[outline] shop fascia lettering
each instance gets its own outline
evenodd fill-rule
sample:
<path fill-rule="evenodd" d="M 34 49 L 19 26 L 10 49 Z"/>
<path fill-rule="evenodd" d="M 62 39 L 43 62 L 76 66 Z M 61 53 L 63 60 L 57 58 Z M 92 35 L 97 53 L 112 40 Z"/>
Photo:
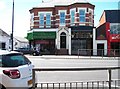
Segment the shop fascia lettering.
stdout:
<path fill-rule="evenodd" d="M 120 35 L 115 35 L 117 36 L 113 36 L 112 39 L 120 39 Z"/>

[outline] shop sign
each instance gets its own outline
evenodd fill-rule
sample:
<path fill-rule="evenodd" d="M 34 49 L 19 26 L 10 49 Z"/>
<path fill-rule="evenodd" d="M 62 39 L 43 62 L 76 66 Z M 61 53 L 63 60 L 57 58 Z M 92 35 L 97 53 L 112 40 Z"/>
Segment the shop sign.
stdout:
<path fill-rule="evenodd" d="M 36 44 L 49 44 L 49 40 L 38 40 L 40 41 L 35 41 Z"/>
<path fill-rule="evenodd" d="M 112 36 L 112 40 L 120 39 L 120 35 L 114 35 L 116 36 Z"/>
<path fill-rule="evenodd" d="M 30 40 L 35 40 L 40 39 L 38 40 L 43 39 L 41 40 L 46 39 L 56 39 L 56 32 L 31 32 L 33 33 L 28 33 L 27 35 L 27 39 Z"/>

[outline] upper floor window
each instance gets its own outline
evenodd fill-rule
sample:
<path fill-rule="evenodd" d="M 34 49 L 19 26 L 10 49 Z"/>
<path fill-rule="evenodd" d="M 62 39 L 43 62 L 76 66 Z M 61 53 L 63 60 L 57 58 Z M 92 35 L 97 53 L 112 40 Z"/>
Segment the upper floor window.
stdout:
<path fill-rule="evenodd" d="M 74 23 L 75 21 L 75 10 L 72 10 L 71 13 L 71 23 Z"/>
<path fill-rule="evenodd" d="M 79 21 L 81 22 L 85 22 L 85 10 L 79 10 Z"/>
<path fill-rule="evenodd" d="M 34 24 L 34 14 L 33 13 L 31 14 L 30 25 L 33 26 Z"/>
<path fill-rule="evenodd" d="M 93 11 L 91 10 L 89 10 L 89 22 L 93 23 Z"/>
<path fill-rule="evenodd" d="M 65 12 L 60 12 L 60 24 L 63 24 L 64 26 L 65 22 Z"/>
<path fill-rule="evenodd" d="M 44 24 L 44 14 L 41 13 L 39 19 L 40 17 L 39 23 L 42 27 Z"/>
<path fill-rule="evenodd" d="M 110 28 L 110 33 L 113 34 L 120 34 L 120 24 L 113 24 L 115 25 L 111 25 Z"/>
<path fill-rule="evenodd" d="M 51 24 L 51 14 L 47 13 L 46 16 L 46 26 L 50 26 Z"/>

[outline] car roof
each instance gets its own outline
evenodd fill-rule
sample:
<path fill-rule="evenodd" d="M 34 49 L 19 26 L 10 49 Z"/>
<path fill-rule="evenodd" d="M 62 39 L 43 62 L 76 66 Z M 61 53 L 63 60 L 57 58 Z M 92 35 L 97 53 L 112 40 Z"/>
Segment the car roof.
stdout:
<path fill-rule="evenodd" d="M 4 55 L 9 54 L 19 53 L 20 55 L 20 52 L 12 51 L 4 50 L 0 50 L 0 55 Z"/>

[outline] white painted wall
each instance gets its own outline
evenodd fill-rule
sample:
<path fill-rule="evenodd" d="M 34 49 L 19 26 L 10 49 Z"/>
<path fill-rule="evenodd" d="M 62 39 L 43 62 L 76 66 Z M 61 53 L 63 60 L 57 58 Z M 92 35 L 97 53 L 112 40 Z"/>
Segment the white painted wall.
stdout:
<path fill-rule="evenodd" d="M 1 43 L 5 43 L 5 49 L 10 50 L 11 50 L 11 40 L 9 39 L 11 39 L 10 35 L 5 32 L 4 31 L 0 29 L 0 50 L 2 48 L 1 45 Z M 16 49 L 22 47 L 28 47 L 29 43 L 25 38 L 19 37 L 15 38 L 14 36 L 13 40 L 14 44 L 13 42 L 13 49 Z M 19 38 L 19 39 L 18 40 L 18 38 Z"/>
<path fill-rule="evenodd" d="M 66 29 L 63 27 L 62 29 L 62 27 L 58 29 L 57 32 L 57 49 L 60 49 L 60 36 L 62 32 L 66 33 L 66 49 L 70 48 L 69 47 L 68 45 L 69 41 L 69 34 L 67 30 L 69 29 L 64 30 Z"/>
<path fill-rule="evenodd" d="M 27 47 L 29 46 L 29 42 L 27 40 L 26 42 L 17 40 L 18 39 L 14 38 L 14 49 L 22 48 Z"/>
<path fill-rule="evenodd" d="M 93 55 L 97 55 L 97 44 L 104 44 L 104 55 L 107 55 L 107 40 L 96 40 L 96 29 L 94 27 L 93 32 Z"/>
<path fill-rule="evenodd" d="M 68 43 L 69 49 L 68 53 L 69 51 L 69 55 L 71 55 L 71 28 L 67 29 L 69 30 L 69 42 Z"/>
<path fill-rule="evenodd" d="M 56 45 L 57 49 L 60 49 L 60 35 L 62 32 L 66 33 L 66 50 L 67 48 L 70 56 L 71 54 L 71 29 L 69 28 L 62 27 L 58 28 L 58 29 L 56 33 L 57 34 L 56 41 Z"/>
<path fill-rule="evenodd" d="M 0 43 L 5 43 L 5 48 L 8 49 L 9 49 L 9 41 L 10 37 L 9 36 L 5 36 L 4 34 L 4 36 L 0 35 Z"/>
<path fill-rule="evenodd" d="M 10 50 L 11 48 L 11 44 L 10 37 L 8 36 L 1 36 L 0 34 L 0 43 L 5 43 L 5 49 Z M 28 47 L 29 43 L 28 42 L 24 42 L 18 41 L 18 40 L 14 38 L 13 40 L 13 42 L 14 40 L 13 47 L 14 50 L 21 47 Z M 14 44 L 18 43 L 17 44 L 17 45 Z"/>

